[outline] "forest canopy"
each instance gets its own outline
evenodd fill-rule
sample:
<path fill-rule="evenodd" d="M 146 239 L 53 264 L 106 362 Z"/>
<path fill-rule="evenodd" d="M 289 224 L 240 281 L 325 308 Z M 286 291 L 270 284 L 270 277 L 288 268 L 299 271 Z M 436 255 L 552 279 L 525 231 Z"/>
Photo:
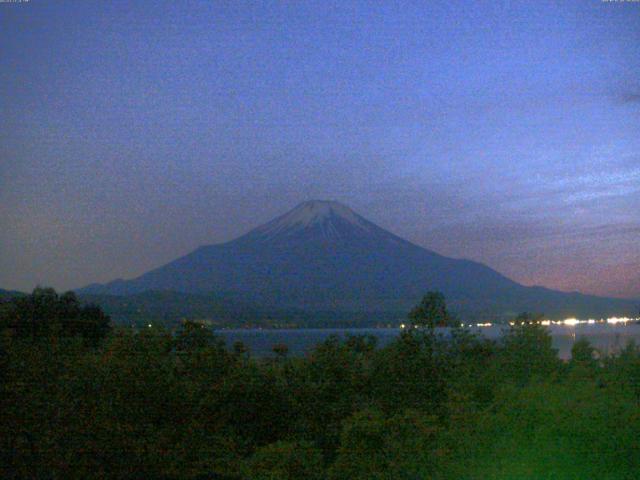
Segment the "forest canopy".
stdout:
<path fill-rule="evenodd" d="M 1 478 L 127 478 L 330 479 L 621 478 L 636 478 L 640 467 L 638 436 L 640 429 L 640 349 L 632 343 L 615 355 L 603 357 L 585 340 L 576 342 L 570 362 L 560 362 L 545 328 L 534 322 L 514 322 L 499 342 L 489 341 L 461 328 L 453 328 L 447 338 L 429 328 L 405 329 L 392 343 L 380 348 L 372 336 L 331 337 L 302 357 L 289 356 L 284 345 L 276 346 L 273 356 L 254 358 L 244 345 L 228 346 L 202 323 L 186 322 L 173 332 L 157 328 L 108 328 L 107 317 L 96 307 L 80 307 L 72 296 L 39 289 L 28 298 L 2 305 L 2 332 L 0 336 L 0 474 Z"/>

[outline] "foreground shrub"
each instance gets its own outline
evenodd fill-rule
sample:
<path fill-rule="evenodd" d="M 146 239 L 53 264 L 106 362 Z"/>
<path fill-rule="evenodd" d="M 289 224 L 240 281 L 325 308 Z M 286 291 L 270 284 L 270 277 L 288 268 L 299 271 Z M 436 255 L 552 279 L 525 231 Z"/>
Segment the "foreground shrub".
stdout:
<path fill-rule="evenodd" d="M 260 448 L 254 453 L 246 463 L 244 478 L 248 480 L 320 480 L 324 478 L 323 471 L 323 460 L 320 451 L 310 443 L 305 441 L 295 442 L 279 441 Z"/>
<path fill-rule="evenodd" d="M 438 430 L 432 417 L 418 411 L 410 410 L 387 418 L 380 411 L 367 410 L 355 414 L 345 423 L 337 458 L 331 468 L 329 477 L 333 480 L 404 479 L 429 478 L 436 469 L 438 458 L 443 452 L 439 451 L 437 444 L 437 436 Z"/>

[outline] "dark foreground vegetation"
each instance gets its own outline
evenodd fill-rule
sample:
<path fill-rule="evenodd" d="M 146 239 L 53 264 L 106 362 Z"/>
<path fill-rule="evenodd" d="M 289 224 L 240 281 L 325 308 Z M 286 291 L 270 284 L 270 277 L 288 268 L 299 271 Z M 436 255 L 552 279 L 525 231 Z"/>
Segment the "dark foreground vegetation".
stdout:
<path fill-rule="evenodd" d="M 522 315 L 499 343 L 492 343 L 455 328 L 449 339 L 436 337 L 431 326 L 448 321 L 445 307 L 433 295 L 411 312 L 411 320 L 425 327 L 405 331 L 390 345 L 378 349 L 373 337 L 331 338 L 302 358 L 288 358 L 286 345 L 275 346 L 272 358 L 253 359 L 241 343 L 227 347 L 206 328 L 187 321 L 176 333 L 155 329 L 112 329 L 100 308 L 82 307 L 74 296 L 41 289 L 34 294 L 0 303 L 0 478 L 181 478 L 316 479 L 635 479 L 640 477 L 640 350 L 632 344 L 616 355 L 601 359 L 586 341 L 576 341 L 571 362 L 559 362 L 546 329 Z"/>

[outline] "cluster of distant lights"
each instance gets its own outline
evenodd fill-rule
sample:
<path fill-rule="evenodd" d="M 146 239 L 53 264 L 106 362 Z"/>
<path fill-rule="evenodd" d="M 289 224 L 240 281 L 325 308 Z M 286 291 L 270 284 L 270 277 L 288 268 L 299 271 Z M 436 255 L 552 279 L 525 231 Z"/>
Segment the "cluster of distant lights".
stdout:
<path fill-rule="evenodd" d="M 618 317 L 611 317 L 604 319 L 592 319 L 582 320 L 575 318 L 569 318 L 562 320 L 550 320 L 546 319 L 532 322 L 545 326 L 555 325 L 570 326 L 582 325 L 603 324 L 626 324 L 632 322 L 640 322 L 640 318 Z M 486 327 L 490 327 L 494 325 L 493 323 L 487 322 L 485 323 L 468 324 L 465 326 Z M 517 322 L 511 321 L 509 325 L 514 326 Z M 465 323 L 460 325 L 464 327 Z"/>
<path fill-rule="evenodd" d="M 620 324 L 624 325 L 631 322 L 640 322 L 640 317 L 636 318 L 622 317 L 611 317 L 604 319 L 592 319 L 582 320 L 575 318 L 569 318 L 562 320 L 549 320 L 547 319 L 530 322 L 546 326 L 556 325 L 567 326 L 587 325 L 598 324 L 611 324 L 613 325 Z M 483 323 L 471 323 L 467 324 L 461 323 L 460 327 L 479 327 L 477 328 L 491 327 L 495 325 L 504 325 L 502 324 L 496 324 L 489 322 Z M 400 328 L 404 329 L 410 326 L 405 324 L 400 324 Z M 508 324 L 512 326 L 516 325 L 516 322 L 512 321 Z"/>

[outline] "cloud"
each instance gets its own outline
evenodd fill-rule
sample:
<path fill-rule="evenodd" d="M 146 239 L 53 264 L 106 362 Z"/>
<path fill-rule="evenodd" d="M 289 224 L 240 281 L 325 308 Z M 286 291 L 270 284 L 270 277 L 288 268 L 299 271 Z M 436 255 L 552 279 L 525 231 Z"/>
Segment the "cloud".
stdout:
<path fill-rule="evenodd" d="M 628 92 L 630 93 L 625 93 L 620 96 L 619 99 L 622 104 L 640 104 L 640 93 L 632 92 Z"/>

